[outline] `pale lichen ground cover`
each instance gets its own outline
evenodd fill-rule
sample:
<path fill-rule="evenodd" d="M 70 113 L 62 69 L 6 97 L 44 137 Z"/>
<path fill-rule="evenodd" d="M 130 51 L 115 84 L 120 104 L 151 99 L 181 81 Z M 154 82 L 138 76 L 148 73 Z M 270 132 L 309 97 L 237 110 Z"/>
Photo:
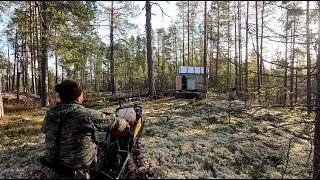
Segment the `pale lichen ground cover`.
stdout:
<path fill-rule="evenodd" d="M 204 100 L 200 101 L 168 99 L 164 101 L 146 103 L 144 108 L 147 109 L 145 113 L 146 121 L 141 140 L 142 142 L 140 154 L 138 158 L 140 166 L 138 171 L 150 178 L 258 178 L 283 178 L 303 178 L 309 178 L 311 173 L 311 166 L 312 158 L 310 141 L 298 138 L 294 138 L 289 132 L 298 134 L 305 127 L 302 123 L 294 126 L 286 126 L 288 129 L 278 129 L 273 127 L 286 123 L 298 121 L 302 119 L 299 115 L 293 116 L 292 113 L 275 110 L 268 110 L 263 109 L 259 111 L 252 116 L 247 115 L 250 111 L 241 111 L 244 105 L 238 101 L 232 102 L 233 111 L 229 114 L 229 101 L 223 100 L 213 100 L 209 97 L 208 101 Z M 288 145 L 290 140 L 292 147 L 289 152 L 289 159 L 287 164 Z M 312 130 L 311 124 L 307 124 L 306 133 Z M 165 115 L 169 117 L 168 121 L 162 116 Z M 148 118 L 150 115 L 159 117 Z M 168 109 L 164 111 L 161 109 Z"/>
<path fill-rule="evenodd" d="M 0 179 L 33 178 L 42 178 L 43 174 L 41 171 L 41 167 L 39 162 L 39 158 L 44 154 L 44 136 L 40 131 L 43 120 L 45 109 L 35 109 L 32 111 L 23 111 L 8 113 L 2 121 L 2 125 L 0 128 Z"/>
<path fill-rule="evenodd" d="M 279 109 L 263 109 L 250 116 L 256 109 L 244 110 L 242 101 L 233 101 L 230 112 L 229 101 L 221 99 L 209 93 L 209 99 L 200 101 L 168 98 L 160 100 L 142 102 L 143 110 L 146 123 L 142 131 L 140 151 L 137 160 L 139 174 L 143 174 L 147 178 L 272 178 L 292 178 L 310 178 L 312 157 L 309 136 L 305 135 L 301 138 L 292 138 L 293 134 L 298 135 L 304 129 L 304 134 L 310 134 L 313 129 L 311 123 L 287 125 L 280 128 L 275 127 L 284 124 L 307 120 L 299 111 L 290 112 Z M 7 114 L 0 128 L 0 178 L 44 178 L 38 158 L 44 154 L 44 137 L 40 130 L 44 114 L 46 109 L 35 109 L 35 110 L 17 114 L 13 113 Z M 101 109 L 103 111 L 114 112 L 117 105 Z M 287 164 L 287 158 L 289 140 L 292 147 L 289 153 L 289 160 Z"/>

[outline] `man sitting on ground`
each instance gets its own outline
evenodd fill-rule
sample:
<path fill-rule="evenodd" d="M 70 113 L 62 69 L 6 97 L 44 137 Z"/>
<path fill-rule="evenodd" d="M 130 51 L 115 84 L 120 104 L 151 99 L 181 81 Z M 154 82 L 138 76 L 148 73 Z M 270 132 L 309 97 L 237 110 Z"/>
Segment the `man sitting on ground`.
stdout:
<path fill-rule="evenodd" d="M 67 80 L 55 86 L 55 90 L 58 92 L 61 101 L 53 107 L 48 110 L 44 120 L 42 130 L 45 135 L 45 141 L 46 151 L 45 155 L 41 160 L 42 163 L 55 171 L 59 176 L 70 177 L 90 178 L 90 173 L 94 168 L 96 171 L 99 164 L 99 148 L 96 143 L 95 132 L 108 130 L 114 127 L 118 127 L 118 130 L 123 131 L 128 125 L 127 120 L 113 116 L 108 116 L 99 111 L 86 108 L 81 105 L 84 99 L 82 90 L 75 81 Z"/>

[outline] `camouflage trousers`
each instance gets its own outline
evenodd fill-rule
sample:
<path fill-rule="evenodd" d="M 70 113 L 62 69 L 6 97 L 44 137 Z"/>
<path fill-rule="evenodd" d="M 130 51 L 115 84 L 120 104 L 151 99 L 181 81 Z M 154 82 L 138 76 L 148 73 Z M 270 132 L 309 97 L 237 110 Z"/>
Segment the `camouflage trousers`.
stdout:
<path fill-rule="evenodd" d="M 97 156 L 95 156 L 93 161 L 89 169 L 76 170 L 67 175 L 65 174 L 61 174 L 50 168 L 46 166 L 42 166 L 41 172 L 42 170 L 44 178 L 42 179 L 95 179 L 93 178 L 97 175 L 101 168 L 103 164 L 104 157 L 104 153 L 102 149 L 98 148 Z"/>

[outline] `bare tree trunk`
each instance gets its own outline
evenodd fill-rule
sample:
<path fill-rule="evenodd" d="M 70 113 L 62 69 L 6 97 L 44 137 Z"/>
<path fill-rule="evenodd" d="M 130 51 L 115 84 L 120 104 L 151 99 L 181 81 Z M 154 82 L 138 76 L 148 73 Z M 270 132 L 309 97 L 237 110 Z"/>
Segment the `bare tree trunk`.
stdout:
<path fill-rule="evenodd" d="M 90 62 L 90 90 L 91 90 L 95 89 L 92 87 L 94 87 L 93 82 L 93 64 L 91 59 Z"/>
<path fill-rule="evenodd" d="M 43 27 L 41 43 L 42 57 L 41 63 L 42 77 L 42 88 L 41 92 L 42 106 L 44 107 L 49 106 L 48 84 L 48 58 L 47 54 L 48 50 L 48 15 L 47 3 L 44 1 L 42 1 L 42 20 L 43 18 L 42 27 Z"/>
<path fill-rule="evenodd" d="M 311 103 L 311 76 L 310 69 L 311 65 L 310 48 L 310 37 L 309 26 L 310 22 L 309 15 L 309 1 L 307 1 L 306 23 L 307 43 L 307 104 L 308 114 L 310 114 L 312 110 Z"/>
<path fill-rule="evenodd" d="M 25 43 L 23 35 L 21 33 L 21 57 L 20 55 L 21 61 L 21 68 L 22 72 L 21 70 L 22 76 L 22 84 L 23 88 L 22 91 L 25 92 L 26 92 L 26 58 L 25 53 L 26 55 L 25 50 Z M 24 31 L 23 29 L 23 25 L 22 28 L 22 32 Z"/>
<path fill-rule="evenodd" d="M 297 103 L 298 93 L 298 71 L 299 70 L 295 69 L 295 103 Z"/>
<path fill-rule="evenodd" d="M 160 32 L 158 32 L 157 35 L 157 48 L 158 46 L 157 53 L 157 67 L 161 66 L 160 65 Z"/>
<path fill-rule="evenodd" d="M 227 56 L 228 60 L 227 58 L 228 63 L 227 68 L 228 73 L 227 78 L 227 91 L 229 90 L 230 78 L 231 74 L 230 61 L 230 1 L 228 1 L 228 24 L 227 29 L 228 37 L 227 35 L 228 39 L 228 52 Z"/>
<path fill-rule="evenodd" d="M 11 82 L 11 76 L 10 78 L 11 72 L 9 65 L 8 66 L 7 67 L 7 85 L 6 89 L 7 87 L 7 92 L 9 92 L 11 87 L 10 80 Z M 10 52 L 9 47 L 8 45 L 8 65 L 9 64 L 10 64 Z"/>
<path fill-rule="evenodd" d="M 19 100 L 20 98 L 20 93 L 19 95 L 20 87 L 20 78 L 21 72 L 19 72 L 19 61 L 21 64 L 21 60 L 18 60 L 19 59 L 21 58 L 19 56 L 17 59 L 17 72 L 16 71 L 17 76 L 16 91 L 16 96 L 17 98 L 15 99 Z"/>
<path fill-rule="evenodd" d="M 42 82 L 41 75 L 41 53 L 39 49 L 40 47 L 40 40 L 42 35 L 41 34 L 41 23 L 39 22 L 40 12 L 40 6 L 38 5 L 36 9 L 37 10 L 36 21 L 35 20 L 36 24 L 36 50 L 37 54 L 36 58 L 37 56 L 38 72 L 38 80 L 37 84 L 38 96 L 39 94 L 41 98 L 41 83 L 42 85 L 41 80 Z M 39 28 L 38 25 L 38 21 L 39 23 Z"/>
<path fill-rule="evenodd" d="M 204 84 L 206 88 L 207 85 L 206 79 L 207 75 L 207 1 L 205 1 L 204 18 L 204 54 L 203 58 L 204 68 Z"/>
<path fill-rule="evenodd" d="M 177 46 L 177 35 L 175 31 L 174 38 L 174 47 L 175 57 L 176 67 L 176 71 L 177 75 L 179 71 L 178 68 L 179 68 L 178 63 L 178 57 L 177 53 L 178 55 Z"/>
<path fill-rule="evenodd" d="M 35 86 L 35 63 L 34 42 L 34 29 L 33 25 L 34 19 L 34 12 L 32 8 L 32 1 L 30 1 L 29 6 L 30 6 L 29 19 L 30 24 L 29 22 L 30 44 L 30 51 L 31 59 L 30 57 L 31 69 L 31 79 L 32 93 L 34 94 L 36 93 Z"/>
<path fill-rule="evenodd" d="M 241 91 L 242 91 L 242 46 L 241 41 L 242 43 L 241 30 L 241 1 L 238 1 L 238 29 L 239 29 L 238 31 L 239 35 L 238 33 L 239 42 L 238 40 L 239 46 L 239 55 L 238 66 L 239 72 L 238 70 L 239 74 L 238 83 L 238 87 L 237 89 Z M 241 95 L 240 93 L 239 95 Z"/>
<path fill-rule="evenodd" d="M 292 56 L 291 65 L 290 82 L 290 94 L 289 99 L 290 97 L 290 104 L 292 108 L 293 104 L 293 100 L 294 94 L 293 96 L 294 80 L 294 66 L 295 50 L 295 36 L 296 24 L 295 19 L 296 21 L 296 17 L 294 15 L 294 20 L 293 24 L 294 28 L 293 27 L 293 32 L 292 39 L 293 37 L 292 50 Z"/>
<path fill-rule="evenodd" d="M 24 92 L 28 92 L 29 91 L 28 76 L 28 49 L 27 34 L 23 35 L 21 36 L 23 37 L 21 37 L 23 41 L 22 45 L 21 49 L 22 48 L 23 66 L 23 90 Z M 24 33 L 28 31 L 28 28 L 23 25 L 22 26 L 22 32 Z M 24 15 L 24 21 L 27 21 L 27 12 L 25 12 Z"/>
<path fill-rule="evenodd" d="M 55 53 L 55 84 L 58 84 L 58 60 L 56 52 Z"/>
<path fill-rule="evenodd" d="M 111 1 L 111 5 L 110 24 L 110 62 L 111 68 L 110 66 L 111 76 L 111 88 L 113 96 L 115 94 L 116 94 L 117 89 L 116 85 L 117 87 L 115 72 L 115 63 L 113 57 L 114 45 L 113 38 L 114 34 L 113 36 L 114 26 L 114 1 Z"/>
<path fill-rule="evenodd" d="M 24 64 L 25 68 L 25 72 L 24 70 L 25 74 L 25 80 L 24 78 L 25 84 L 24 82 L 25 86 L 24 91 L 27 92 L 29 92 L 29 81 L 28 64 L 29 64 L 28 60 L 29 62 L 28 58 L 29 60 L 28 56 L 29 48 L 27 42 L 27 37 L 25 37 L 24 56 L 25 66 Z"/>
<path fill-rule="evenodd" d="M 188 1 L 188 10 L 187 15 L 188 13 L 188 18 L 187 22 L 188 24 L 187 32 L 188 32 L 187 36 L 187 40 L 188 54 L 188 58 L 187 63 L 188 61 L 188 66 L 190 66 L 190 61 L 189 63 L 190 59 L 190 50 L 189 46 L 190 48 L 189 42 L 190 38 L 189 40 L 190 31 L 189 33 L 190 28 L 189 23 L 190 20 L 189 15 L 190 11 L 189 13 L 189 5 L 190 7 L 189 2 L 191 1 Z"/>
<path fill-rule="evenodd" d="M 0 118 L 1 120 L 4 116 L 3 102 L 2 97 L 2 84 L 0 83 Z M 0 73 L 0 82 L 2 81 L 2 73 Z"/>
<path fill-rule="evenodd" d="M 209 47 L 210 53 L 209 68 L 209 73 L 208 71 L 209 76 L 209 80 L 212 84 L 213 80 L 214 82 L 213 77 L 213 59 L 214 61 L 213 54 L 214 45 L 213 36 L 213 19 L 212 17 L 208 17 L 211 19 L 210 30 L 210 49 Z M 217 86 L 214 84 L 213 82 L 214 86 Z"/>
<path fill-rule="evenodd" d="M 184 28 L 185 25 L 184 24 L 185 23 L 184 18 L 184 5 L 183 8 L 183 17 L 182 15 L 183 21 L 182 19 L 183 23 L 183 25 L 182 29 L 183 33 L 182 34 L 183 38 L 182 42 L 183 40 L 182 45 L 182 54 L 183 62 L 183 66 L 185 66 L 185 49 L 184 45 L 185 41 L 184 39 L 185 35 L 184 30 L 185 26 Z"/>
<path fill-rule="evenodd" d="M 20 90 L 20 78 L 21 72 L 19 72 L 19 62 L 21 67 L 21 52 L 18 57 L 19 46 L 18 46 L 17 31 L 16 33 L 16 38 L 15 47 L 17 56 L 16 67 L 17 80 L 16 87 L 16 96 L 18 101 L 20 98 L 19 92 Z"/>
<path fill-rule="evenodd" d="M 191 66 L 194 66 L 194 32 L 193 34 L 194 30 L 194 27 L 192 27 L 191 36 Z"/>
<path fill-rule="evenodd" d="M 152 32 L 151 19 L 151 1 L 146 1 L 146 20 L 147 44 L 147 53 L 148 71 L 148 79 L 149 91 L 149 95 L 155 95 L 154 77 L 154 70 L 152 56 L 152 44 L 151 46 L 152 41 L 151 30 Z"/>
<path fill-rule="evenodd" d="M 214 82 L 217 86 L 218 82 L 218 71 L 219 55 L 219 51 L 220 35 L 220 22 L 219 18 L 220 20 L 219 13 L 219 1 L 217 1 L 217 21 L 218 25 L 217 32 L 217 49 L 216 56 L 215 71 L 215 82 Z"/>
<path fill-rule="evenodd" d="M 13 66 L 13 73 L 12 77 L 11 90 L 14 91 L 15 89 L 15 84 L 16 70 L 16 53 L 15 51 Z"/>
<path fill-rule="evenodd" d="M 285 48 L 286 46 L 285 51 L 285 67 L 284 82 L 284 86 L 283 101 L 283 105 L 286 105 L 287 99 L 287 76 L 288 66 L 287 68 L 288 64 L 288 46 L 287 48 L 288 42 L 288 18 L 289 16 L 288 11 L 287 9 L 286 16 L 286 25 L 285 29 L 286 33 Z"/>
<path fill-rule="evenodd" d="M 31 71 L 31 85 L 32 89 L 31 91 L 34 95 L 35 93 L 35 79 L 34 68 L 35 70 L 34 63 L 34 45 L 34 41 L 33 35 L 34 37 L 33 24 L 33 14 L 32 5 L 32 1 L 30 1 L 29 4 L 29 31 L 30 39 L 29 43 L 30 49 L 30 55 Z"/>
<path fill-rule="evenodd" d="M 258 1 L 255 2 L 256 14 L 256 49 L 257 65 L 257 92 L 260 92 L 260 87 L 261 85 L 260 86 L 261 79 L 260 81 L 261 76 L 260 78 L 261 74 L 260 69 L 259 52 L 258 36 L 258 10 Z"/>
<path fill-rule="evenodd" d="M 15 36 L 14 51 L 14 65 L 13 70 L 12 85 L 12 91 L 14 91 L 15 87 L 15 82 L 16 72 L 17 72 L 16 70 L 18 67 L 17 51 L 18 50 L 17 47 L 17 31 L 15 32 Z"/>
<path fill-rule="evenodd" d="M 248 93 L 248 30 L 249 32 L 248 26 L 249 10 L 249 1 L 247 1 L 247 5 L 246 20 L 246 46 L 245 63 L 245 107 L 247 107 Z"/>
<path fill-rule="evenodd" d="M 259 65 L 260 79 L 260 85 L 264 84 L 263 83 L 263 53 L 262 55 L 263 51 L 263 36 L 264 28 L 263 30 L 264 26 L 264 9 L 265 3 L 266 2 L 262 1 L 261 19 L 261 37 L 260 41 L 261 39 L 260 44 L 260 65 L 259 63 L 260 67 Z"/>
<path fill-rule="evenodd" d="M 237 19 L 236 15 L 237 16 L 235 12 L 234 23 L 234 42 L 235 50 L 234 48 L 235 54 L 234 58 L 235 72 L 235 80 L 234 87 L 236 88 L 236 92 L 240 91 L 239 90 L 238 88 L 237 90 L 238 86 L 238 63 L 237 59 L 238 57 L 237 53 L 238 55 L 237 42 Z M 235 5 L 235 10 L 236 8 L 236 3 Z"/>

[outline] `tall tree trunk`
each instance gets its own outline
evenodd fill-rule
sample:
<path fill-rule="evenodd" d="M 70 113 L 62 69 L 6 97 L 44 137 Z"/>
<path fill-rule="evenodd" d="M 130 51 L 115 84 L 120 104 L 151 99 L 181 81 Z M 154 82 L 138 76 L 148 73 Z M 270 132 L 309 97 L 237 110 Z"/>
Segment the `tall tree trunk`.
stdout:
<path fill-rule="evenodd" d="M 182 20 L 183 18 L 182 22 L 183 20 L 183 25 L 182 29 L 183 33 L 182 34 L 183 38 L 182 43 L 182 52 L 183 66 L 185 66 L 185 48 L 184 46 L 185 42 L 185 38 L 184 40 L 185 34 L 184 29 L 185 27 L 184 22 L 185 24 L 184 17 L 184 13 L 185 15 L 184 10 L 184 5 L 183 7 L 183 13 Z"/>
<path fill-rule="evenodd" d="M 307 43 L 307 104 L 308 114 L 310 114 L 312 110 L 311 103 L 311 75 L 310 71 L 311 65 L 310 48 L 310 37 L 309 26 L 310 22 L 309 15 L 309 1 L 307 1 L 307 6 L 306 19 Z"/>
<path fill-rule="evenodd" d="M 258 25 L 258 1 L 255 2 L 256 14 L 256 49 L 257 65 L 257 91 L 259 94 L 260 90 L 260 85 L 261 79 L 260 81 L 261 75 L 260 68 L 259 53 L 258 34 L 259 36 Z"/>
<path fill-rule="evenodd" d="M 23 34 L 21 34 L 21 57 L 20 55 L 21 59 L 21 67 L 22 73 L 21 71 L 22 75 L 22 84 L 23 88 L 22 91 L 25 92 L 26 92 L 26 58 L 25 53 L 26 55 L 25 50 L 25 43 L 26 43 L 24 39 Z M 24 31 L 23 29 L 23 25 L 22 28 L 22 32 Z"/>
<path fill-rule="evenodd" d="M 30 41 L 29 39 L 30 55 L 31 72 L 31 89 L 32 87 L 31 92 L 34 93 L 35 93 L 35 89 L 34 74 L 34 61 L 33 42 L 34 44 L 33 39 L 33 30 L 32 26 L 33 22 L 33 17 L 32 13 L 33 15 L 32 7 L 32 3 L 30 0 L 29 5 L 29 33 L 30 37 L 29 35 Z"/>
<path fill-rule="evenodd" d="M 7 92 L 9 92 L 11 87 L 10 80 L 11 82 L 11 76 L 10 78 L 11 73 L 10 66 L 9 67 L 10 61 L 10 54 L 9 45 L 8 48 L 8 59 L 7 74 L 7 85 L 6 89 L 7 87 Z"/>
<path fill-rule="evenodd" d="M 16 40 L 15 44 L 17 56 L 16 67 L 17 80 L 16 87 L 16 96 L 18 101 L 20 98 L 20 93 L 19 95 L 20 87 L 20 78 L 21 72 L 19 72 L 19 62 L 21 67 L 21 53 L 19 53 L 19 47 L 18 43 L 17 32 L 16 33 Z"/>
<path fill-rule="evenodd" d="M 286 105 L 287 99 L 287 80 L 288 66 L 287 68 L 288 64 L 288 46 L 287 48 L 288 42 L 288 18 L 289 16 L 288 11 L 287 9 L 286 16 L 286 24 L 285 29 L 286 33 L 285 42 L 285 67 L 284 82 L 284 86 L 283 101 L 283 105 Z"/>
<path fill-rule="evenodd" d="M 178 58 L 177 43 L 177 35 L 175 31 L 174 38 L 174 49 L 175 55 L 176 69 L 176 73 L 177 75 L 179 71 L 178 68 L 179 70 L 178 62 Z"/>
<path fill-rule="evenodd" d="M 317 89 L 316 94 L 316 115 L 315 119 L 314 138 L 314 150 L 313 169 L 313 179 L 320 179 L 320 29 L 318 29 L 318 43 L 317 62 L 317 68 L 316 85 Z M 317 2 L 318 6 L 318 12 L 320 15 L 320 2 Z M 320 19 L 318 16 L 318 26 L 320 26 Z"/>
<path fill-rule="evenodd" d="M 17 65 L 16 69 L 17 67 L 16 71 L 17 69 L 16 75 L 17 73 L 17 77 L 16 90 L 16 96 L 17 98 L 15 99 L 19 100 L 20 98 L 20 93 L 19 95 L 20 91 L 19 93 L 20 89 L 20 78 L 21 72 L 19 72 L 19 61 L 21 64 L 21 59 L 20 58 L 22 57 L 17 57 Z"/>
<path fill-rule="evenodd" d="M 12 91 L 16 90 L 15 89 L 15 82 L 16 72 L 17 72 L 16 70 L 18 65 L 17 52 L 18 48 L 17 50 L 17 31 L 15 32 L 15 36 L 14 51 L 14 64 L 13 69 L 12 84 Z"/>
<path fill-rule="evenodd" d="M 28 28 L 23 25 L 23 29 L 22 32 L 26 35 L 22 35 L 22 38 L 24 42 L 22 44 L 22 48 L 23 64 L 23 84 L 24 88 L 23 90 L 24 92 L 28 92 L 29 91 L 28 76 L 28 49 L 29 51 L 27 37 L 26 31 L 27 33 L 28 29 Z M 24 21 L 28 22 L 27 21 L 27 12 L 25 12 L 24 15 Z"/>
<path fill-rule="evenodd" d="M 191 66 L 194 66 L 194 32 L 193 34 L 194 30 L 194 28 L 192 25 L 191 34 Z"/>
<path fill-rule="evenodd" d="M 264 9 L 265 3 L 266 2 L 262 1 L 261 19 L 261 37 L 260 41 L 261 39 L 260 44 L 260 56 L 259 54 L 260 60 L 259 66 L 260 78 L 260 87 L 263 83 L 263 40 L 264 24 Z"/>
<path fill-rule="evenodd" d="M 217 1 L 217 21 L 218 25 L 217 30 L 217 49 L 216 56 L 215 71 L 215 80 L 214 84 L 218 85 L 219 87 L 218 82 L 218 72 L 219 56 L 219 51 L 220 35 L 220 22 L 219 18 L 220 20 L 219 13 L 219 1 Z"/>
<path fill-rule="evenodd" d="M 237 41 L 237 15 L 235 12 L 234 23 L 234 42 L 235 50 L 234 48 L 235 54 L 234 58 L 235 72 L 235 80 L 234 87 L 236 88 L 236 92 L 238 92 L 239 91 L 238 86 L 238 62 L 237 60 L 238 56 Z M 235 5 L 235 11 L 236 9 L 236 3 Z"/>
<path fill-rule="evenodd" d="M 113 36 L 114 26 L 114 1 L 111 1 L 111 5 L 110 24 L 110 62 L 111 68 L 110 66 L 111 76 L 111 88 L 113 96 L 115 94 L 116 94 L 117 89 L 116 85 L 117 87 L 115 72 L 115 63 L 113 57 L 114 45 L 113 38 L 114 34 Z"/>
<path fill-rule="evenodd" d="M 237 90 L 238 88 L 241 92 L 242 90 L 242 46 L 241 41 L 242 43 L 241 30 L 241 1 L 238 1 L 238 30 L 239 36 L 238 34 L 239 42 L 238 40 L 239 46 L 239 54 L 238 67 L 239 71 L 238 86 Z"/>
<path fill-rule="evenodd" d="M 43 29 L 42 33 L 41 46 L 42 54 L 41 52 L 42 58 L 41 62 L 42 80 L 42 88 L 41 92 L 42 106 L 44 107 L 49 106 L 48 84 L 48 53 L 47 55 L 48 49 L 48 13 L 47 2 L 43 1 L 42 2 L 42 18 L 43 20 L 42 25 Z"/>
<path fill-rule="evenodd" d="M 249 1 L 247 1 L 246 18 L 246 46 L 245 63 L 245 107 L 247 107 L 248 93 L 248 30 L 249 32 L 248 26 L 249 10 Z"/>
<path fill-rule="evenodd" d="M 42 29 L 40 21 L 39 21 L 40 17 L 40 6 L 38 5 L 36 9 L 36 25 L 35 23 L 36 29 L 36 49 L 38 70 L 38 78 L 37 85 L 38 95 L 42 96 L 41 93 L 42 93 L 41 86 L 42 82 L 41 73 L 41 52 L 39 48 L 40 48 L 40 41 L 42 34 Z M 38 28 L 38 23 L 39 23 L 39 27 Z"/>
<path fill-rule="evenodd" d="M 158 46 L 157 53 L 157 67 L 160 67 L 160 32 L 158 32 L 157 35 L 157 48 Z"/>
<path fill-rule="evenodd" d="M 189 10 L 190 6 L 189 8 L 190 4 L 189 3 L 191 1 L 188 1 L 188 12 L 187 11 L 188 16 L 187 23 L 188 24 L 187 27 L 188 25 L 187 30 L 188 34 L 187 35 L 187 42 L 188 54 L 188 58 L 187 63 L 188 61 L 188 66 L 190 66 L 190 61 L 189 63 L 190 59 L 190 49 L 189 46 L 190 48 L 189 42 L 190 38 L 189 40 L 190 31 L 189 33 L 190 29 L 189 23 L 190 19 L 189 15 L 190 17 L 189 13 L 190 14 Z"/>
<path fill-rule="evenodd" d="M 30 1 L 29 6 L 30 6 L 29 19 L 30 24 L 29 22 L 30 45 L 30 51 L 31 59 L 30 57 L 31 69 L 31 81 L 32 93 L 34 94 L 36 93 L 35 86 L 35 62 L 34 45 L 34 29 L 33 25 L 34 19 L 34 12 L 32 8 L 32 1 Z"/>
<path fill-rule="evenodd" d="M 293 97 L 294 80 L 294 67 L 295 51 L 295 39 L 296 23 L 296 18 L 294 15 L 293 27 L 294 25 L 292 37 L 293 38 L 292 49 L 292 54 L 291 67 L 290 72 L 291 70 L 290 77 L 290 97 L 289 95 L 290 101 L 290 105 L 292 108 L 293 104 L 293 99 L 294 95 Z"/>
<path fill-rule="evenodd" d="M 25 90 L 23 91 L 28 92 L 29 92 L 29 73 L 28 71 L 29 67 L 28 69 L 29 63 L 29 59 L 28 52 L 30 51 L 29 48 L 28 44 L 27 43 L 27 37 L 26 35 L 25 40 L 24 52 L 25 66 Z"/>
<path fill-rule="evenodd" d="M 213 19 L 212 17 L 208 17 L 211 19 L 210 28 L 210 39 L 209 37 L 210 41 L 209 40 L 210 44 L 210 53 L 209 68 L 209 73 L 208 71 L 209 77 L 209 82 L 213 83 L 212 82 L 214 81 L 213 76 L 213 60 L 214 60 L 213 56 L 214 52 L 213 53 L 214 48 L 213 33 Z M 214 84 L 213 82 L 214 86 L 217 86 Z"/>
<path fill-rule="evenodd" d="M 151 42 L 152 44 L 152 38 L 151 34 L 152 30 L 151 21 L 151 1 L 146 1 L 146 20 L 147 44 L 147 53 L 148 71 L 148 79 L 149 91 L 149 95 L 155 95 L 154 77 L 154 70 L 152 56 L 152 47 Z"/>
<path fill-rule="evenodd" d="M 58 84 L 58 60 L 56 52 L 55 53 L 55 84 Z"/>
<path fill-rule="evenodd" d="M 297 103 L 298 93 L 298 71 L 299 70 L 295 69 L 295 103 Z"/>
<path fill-rule="evenodd" d="M 229 90 L 230 86 L 229 88 L 231 72 L 230 63 L 230 34 L 231 36 L 230 31 L 230 1 L 228 1 L 228 22 L 227 29 L 228 37 L 227 35 L 228 39 L 228 46 L 227 61 L 228 61 L 227 68 L 228 73 L 227 76 L 227 90 Z"/>
<path fill-rule="evenodd" d="M 207 75 L 207 1 L 205 1 L 204 18 L 204 53 L 203 57 L 204 71 L 204 84 L 206 88 L 207 85 L 206 79 Z"/>
<path fill-rule="evenodd" d="M 4 116 L 3 100 L 2 97 L 2 84 L 0 83 L 0 118 L 1 120 Z M 2 81 L 2 73 L 0 73 L 0 82 Z"/>
<path fill-rule="evenodd" d="M 95 89 L 92 87 L 94 87 L 93 80 L 93 64 L 91 59 L 90 62 L 90 90 L 91 90 Z"/>

